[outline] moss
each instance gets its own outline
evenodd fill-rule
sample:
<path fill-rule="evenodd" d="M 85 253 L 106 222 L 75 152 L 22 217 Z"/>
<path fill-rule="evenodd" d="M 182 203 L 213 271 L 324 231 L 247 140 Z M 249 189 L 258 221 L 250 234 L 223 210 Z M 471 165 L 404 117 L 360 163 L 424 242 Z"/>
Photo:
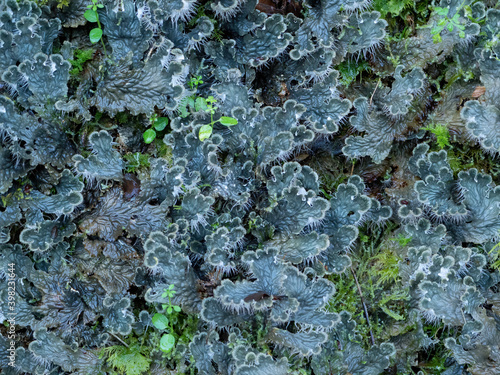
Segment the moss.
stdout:
<path fill-rule="evenodd" d="M 129 339 L 129 346 L 117 345 L 107 347 L 100 350 L 100 358 L 106 358 L 106 364 L 112 369 L 113 373 L 117 373 L 129 375 L 139 375 L 149 370 L 152 360 L 149 355 L 150 349 L 146 346 L 142 346 L 136 338 Z"/>
<path fill-rule="evenodd" d="M 170 167 L 171 166 L 173 162 L 173 151 L 171 147 L 167 145 L 163 142 L 159 140 L 155 143 L 156 147 L 156 153 L 157 157 L 163 158 L 167 160 L 167 161 Z"/>
<path fill-rule="evenodd" d="M 70 76 L 75 77 L 79 75 L 83 70 L 83 68 L 86 62 L 93 59 L 92 58 L 94 53 L 94 50 L 90 49 L 86 49 L 82 50 L 78 49 L 74 51 L 74 59 L 72 60 L 68 60 L 71 64 L 73 68 L 70 71 Z"/>
<path fill-rule="evenodd" d="M 57 8 L 61 9 L 64 7 L 68 7 L 70 3 L 71 0 L 33 0 L 40 6 L 44 6 L 49 5 L 56 4 Z M 19 1 L 21 0 L 17 0 Z"/>
<path fill-rule="evenodd" d="M 450 356 L 450 352 L 444 345 L 444 339 L 453 335 L 450 328 L 446 328 L 442 323 L 438 325 L 424 325 L 424 331 L 431 339 L 438 339 L 435 345 L 431 346 L 428 350 L 419 352 L 418 355 L 419 368 L 424 375 L 438 375 L 444 373 L 450 365 L 449 360 Z"/>
<path fill-rule="evenodd" d="M 429 126 L 422 128 L 422 129 L 430 131 L 435 137 L 437 145 L 438 145 L 440 149 L 444 149 L 446 146 L 450 146 L 450 134 L 448 129 L 447 126 L 439 124 L 430 124 Z"/>
<path fill-rule="evenodd" d="M 126 172 L 130 173 L 134 173 L 138 171 L 138 170 L 142 170 L 150 166 L 149 158 L 151 156 L 137 152 L 135 153 L 129 153 L 124 155 L 124 159 L 126 163 Z"/>
<path fill-rule="evenodd" d="M 129 120 L 129 114 L 125 112 L 119 112 L 115 117 L 117 121 L 121 124 L 126 124 Z"/>
<path fill-rule="evenodd" d="M 386 18 L 389 13 L 393 16 L 399 16 L 405 8 L 410 8 L 414 2 L 411 0 L 374 0 L 373 4 L 373 8 L 381 13 L 381 18 Z"/>
<path fill-rule="evenodd" d="M 340 72 L 340 76 L 339 83 L 344 86 L 349 86 L 359 75 L 362 83 L 363 76 L 363 72 L 371 72 L 371 68 L 367 61 L 362 60 L 358 61 L 350 60 L 346 60 L 340 64 L 335 68 Z"/>
<path fill-rule="evenodd" d="M 407 311 L 406 302 L 409 298 L 408 290 L 402 284 L 399 273 L 399 265 L 402 260 L 395 252 L 392 245 L 395 239 L 393 234 L 394 226 L 384 229 L 371 229 L 360 230 L 360 238 L 364 239 L 351 254 L 352 264 L 351 271 L 341 275 L 329 275 L 329 280 L 335 283 L 337 291 L 328 306 L 329 311 L 335 312 L 348 311 L 357 323 L 357 329 L 363 338 L 363 341 L 367 348 L 371 346 L 371 333 L 377 343 L 388 339 L 387 327 L 401 321 L 407 321 Z M 363 310 L 363 301 L 367 309 L 369 323 Z"/>
<path fill-rule="evenodd" d="M 188 26 L 193 27 L 195 26 L 199 18 L 204 17 L 208 17 L 210 21 L 214 27 L 211 37 L 221 43 L 224 37 L 223 32 L 218 25 L 218 21 L 214 18 L 212 13 L 210 12 L 207 13 L 206 4 L 203 4 L 198 7 L 196 15 L 188 22 Z"/>
<path fill-rule="evenodd" d="M 489 155 L 484 153 L 479 146 L 470 146 L 466 144 L 462 144 L 452 143 L 447 150 L 450 166 L 455 176 L 457 176 L 460 171 L 465 171 L 471 168 L 475 168 L 482 172 L 491 174 L 494 180 L 498 180 L 499 175 L 494 173 L 498 165 L 498 163 Z"/>

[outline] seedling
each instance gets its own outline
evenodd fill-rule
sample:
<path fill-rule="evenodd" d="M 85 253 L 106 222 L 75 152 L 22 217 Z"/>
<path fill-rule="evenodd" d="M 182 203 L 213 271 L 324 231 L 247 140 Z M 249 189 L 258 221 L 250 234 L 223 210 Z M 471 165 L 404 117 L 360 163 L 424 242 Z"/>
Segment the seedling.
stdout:
<path fill-rule="evenodd" d="M 103 32 L 102 27 L 99 20 L 99 16 L 97 12 L 98 9 L 104 8 L 103 4 L 99 3 L 99 0 L 91 0 L 92 4 L 88 5 L 86 10 L 84 14 L 85 19 L 90 22 L 97 23 L 97 27 L 92 29 L 89 34 L 90 39 L 91 43 L 98 43 L 100 40 L 102 43 L 104 52 L 107 56 L 107 54 L 104 42 L 102 38 Z"/>
<path fill-rule="evenodd" d="M 144 143 L 148 144 L 152 143 L 156 137 L 157 133 L 156 134 L 157 130 L 159 132 L 163 131 L 168 124 L 168 120 L 169 121 L 167 117 L 159 117 L 155 114 L 154 113 L 150 119 L 151 125 L 152 127 L 147 130 L 143 133 Z"/>
<path fill-rule="evenodd" d="M 196 95 L 191 95 L 191 96 L 184 98 L 179 105 L 178 109 L 180 113 L 180 118 L 184 118 L 188 117 L 190 113 L 188 109 L 195 109 L 195 107 Z M 193 90 L 197 90 L 199 84 L 204 83 L 201 76 L 197 76 L 191 77 L 188 83 L 188 86 Z"/>
<path fill-rule="evenodd" d="M 442 40 L 440 33 L 446 28 L 451 33 L 456 27 L 459 31 L 459 38 L 465 38 L 465 26 L 459 22 L 459 17 L 458 11 L 451 19 L 447 16 L 449 12 L 449 8 L 436 7 L 434 10 L 439 15 L 444 17 L 431 29 L 431 33 L 433 36 L 433 43 L 440 43 Z"/>
<path fill-rule="evenodd" d="M 171 300 L 176 292 L 172 283 L 168 289 L 164 289 L 164 293 L 162 294 L 162 298 L 168 298 L 168 304 L 162 304 L 162 308 L 166 310 L 166 314 L 157 313 L 152 317 L 152 322 L 155 327 L 160 330 L 169 330 L 169 333 L 163 334 L 160 340 L 160 350 L 166 353 L 170 352 L 175 346 L 176 340 L 175 336 L 172 334 L 174 331 L 172 319 L 177 313 L 181 312 L 181 308 L 179 306 L 171 304 Z"/>
<path fill-rule="evenodd" d="M 214 104 L 218 101 L 212 95 L 207 98 L 199 97 L 192 95 L 192 96 L 185 98 L 179 106 L 180 117 L 184 118 L 188 117 L 190 113 L 190 109 L 196 112 L 203 111 L 210 114 L 211 118 L 211 123 L 201 126 L 199 133 L 199 137 L 200 141 L 204 141 L 210 137 L 213 131 L 214 124 L 219 123 L 228 127 L 238 124 L 238 120 L 232 117 L 224 116 L 217 120 L 213 121 L 213 116 L 218 108 Z M 204 83 L 201 76 L 198 75 L 193 77 L 189 80 L 188 85 L 192 90 L 197 90 L 199 84 Z"/>
<path fill-rule="evenodd" d="M 238 123 L 238 120 L 232 117 L 224 116 L 217 120 L 213 121 L 213 116 L 218 108 L 213 105 L 218 101 L 212 96 L 210 96 L 206 99 L 198 97 L 195 102 L 195 109 L 199 110 L 203 110 L 208 113 L 210 113 L 211 119 L 211 123 L 201 126 L 199 133 L 199 137 L 200 141 L 204 141 L 210 137 L 213 131 L 214 124 L 218 122 L 227 127 L 235 125 Z"/>
<path fill-rule="evenodd" d="M 196 90 L 199 84 L 204 83 L 203 79 L 202 81 L 202 76 L 198 75 L 199 76 L 192 77 L 188 83 L 188 85 L 191 89 L 195 89 Z"/>

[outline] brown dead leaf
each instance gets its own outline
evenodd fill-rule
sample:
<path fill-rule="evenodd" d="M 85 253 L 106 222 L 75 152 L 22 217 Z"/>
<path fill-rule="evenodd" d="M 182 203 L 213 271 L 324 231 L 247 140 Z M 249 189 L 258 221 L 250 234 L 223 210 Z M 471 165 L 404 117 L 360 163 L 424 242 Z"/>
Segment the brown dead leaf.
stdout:
<path fill-rule="evenodd" d="M 471 95 L 472 98 L 476 99 L 485 94 L 486 88 L 483 86 L 477 86 Z"/>

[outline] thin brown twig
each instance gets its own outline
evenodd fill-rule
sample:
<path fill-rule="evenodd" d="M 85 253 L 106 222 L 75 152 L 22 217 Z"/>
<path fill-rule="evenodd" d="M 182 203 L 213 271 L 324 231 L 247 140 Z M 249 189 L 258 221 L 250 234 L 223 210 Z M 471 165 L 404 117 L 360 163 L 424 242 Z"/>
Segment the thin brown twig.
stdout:
<path fill-rule="evenodd" d="M 365 317 L 366 318 L 369 330 L 372 343 L 372 345 L 375 345 L 375 341 L 370 322 L 367 307 L 364 301 L 363 293 L 362 292 L 356 275 L 351 265 L 351 271 L 352 273 L 357 286 L 358 291 L 360 296 L 361 302 L 363 306 Z"/>
<path fill-rule="evenodd" d="M 370 98 L 369 104 L 371 107 L 373 97 L 378 87 L 381 82 L 381 80 L 379 77 L 379 81 L 378 81 L 374 90 Z"/>
<path fill-rule="evenodd" d="M 128 344 L 127 344 L 117 336 L 111 332 L 107 332 L 109 333 L 122 343 L 124 345 L 128 348 L 130 348 Z"/>

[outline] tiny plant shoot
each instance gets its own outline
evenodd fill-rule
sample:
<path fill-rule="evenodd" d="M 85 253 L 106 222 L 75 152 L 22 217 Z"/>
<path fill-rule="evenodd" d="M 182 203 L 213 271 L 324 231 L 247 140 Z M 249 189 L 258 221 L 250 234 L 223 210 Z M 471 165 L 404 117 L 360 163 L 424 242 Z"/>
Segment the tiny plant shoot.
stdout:
<path fill-rule="evenodd" d="M 99 0 L 91 0 L 92 4 L 87 5 L 87 9 L 84 14 L 86 20 L 93 23 L 97 23 L 97 27 L 92 29 L 89 34 L 90 39 L 91 43 L 98 43 L 100 40 L 102 43 L 104 52 L 107 56 L 107 54 L 104 42 L 102 39 L 103 32 L 102 27 L 100 23 L 99 18 L 97 11 L 99 9 L 104 8 L 104 5 L 99 3 Z"/>
<path fill-rule="evenodd" d="M 218 122 L 227 127 L 235 125 L 238 123 L 237 119 L 231 117 L 223 116 L 219 119 L 214 121 L 213 116 L 218 108 L 213 105 L 218 101 L 212 96 L 207 97 L 206 99 L 198 97 L 195 102 L 195 108 L 203 110 L 208 113 L 210 113 L 211 119 L 211 123 L 201 126 L 199 133 L 199 137 L 200 141 L 204 141 L 210 137 L 213 131 L 214 124 Z"/>
<path fill-rule="evenodd" d="M 172 319 L 177 313 L 181 312 L 181 308 L 179 306 L 171 304 L 171 300 L 176 292 L 172 283 L 168 289 L 164 289 L 164 293 L 162 294 L 162 298 L 168 298 L 168 303 L 162 305 L 163 309 L 166 309 L 166 314 L 157 313 L 153 316 L 152 321 L 154 326 L 158 329 L 162 331 L 169 331 L 163 334 L 160 340 L 160 350 L 166 353 L 170 352 L 174 348 L 176 340 L 175 336 L 173 334 L 174 330 L 173 326 Z"/>
<path fill-rule="evenodd" d="M 238 124 L 238 120 L 232 117 L 224 116 L 214 122 L 213 117 L 218 107 L 214 105 L 217 101 L 213 96 L 209 96 L 208 98 L 198 97 L 195 94 L 186 98 L 185 98 L 179 107 L 180 117 L 185 118 L 189 116 L 189 110 L 194 110 L 195 112 L 202 111 L 210 113 L 211 119 L 210 123 L 202 126 L 199 131 L 199 138 L 201 142 L 211 137 L 214 124 L 219 123 L 228 127 L 233 126 Z M 198 90 L 198 85 L 204 83 L 201 76 L 198 75 L 193 77 L 189 80 L 188 85 L 192 90 Z"/>
<path fill-rule="evenodd" d="M 157 132 L 160 132 L 164 130 L 168 124 L 169 120 L 167 117 L 158 117 L 157 114 L 153 114 L 151 118 L 150 117 L 150 122 L 152 127 L 147 130 L 143 133 L 144 143 L 149 144 L 153 142 L 157 135 Z"/>
<path fill-rule="evenodd" d="M 431 33 L 433 36 L 433 43 L 440 43 L 442 40 L 440 33 L 446 28 L 451 33 L 455 28 L 459 30 L 459 38 L 465 38 L 465 26 L 461 24 L 459 20 L 459 16 L 458 11 L 452 18 L 448 18 L 449 8 L 436 7 L 434 10 L 439 15 L 444 17 L 431 29 Z"/>

